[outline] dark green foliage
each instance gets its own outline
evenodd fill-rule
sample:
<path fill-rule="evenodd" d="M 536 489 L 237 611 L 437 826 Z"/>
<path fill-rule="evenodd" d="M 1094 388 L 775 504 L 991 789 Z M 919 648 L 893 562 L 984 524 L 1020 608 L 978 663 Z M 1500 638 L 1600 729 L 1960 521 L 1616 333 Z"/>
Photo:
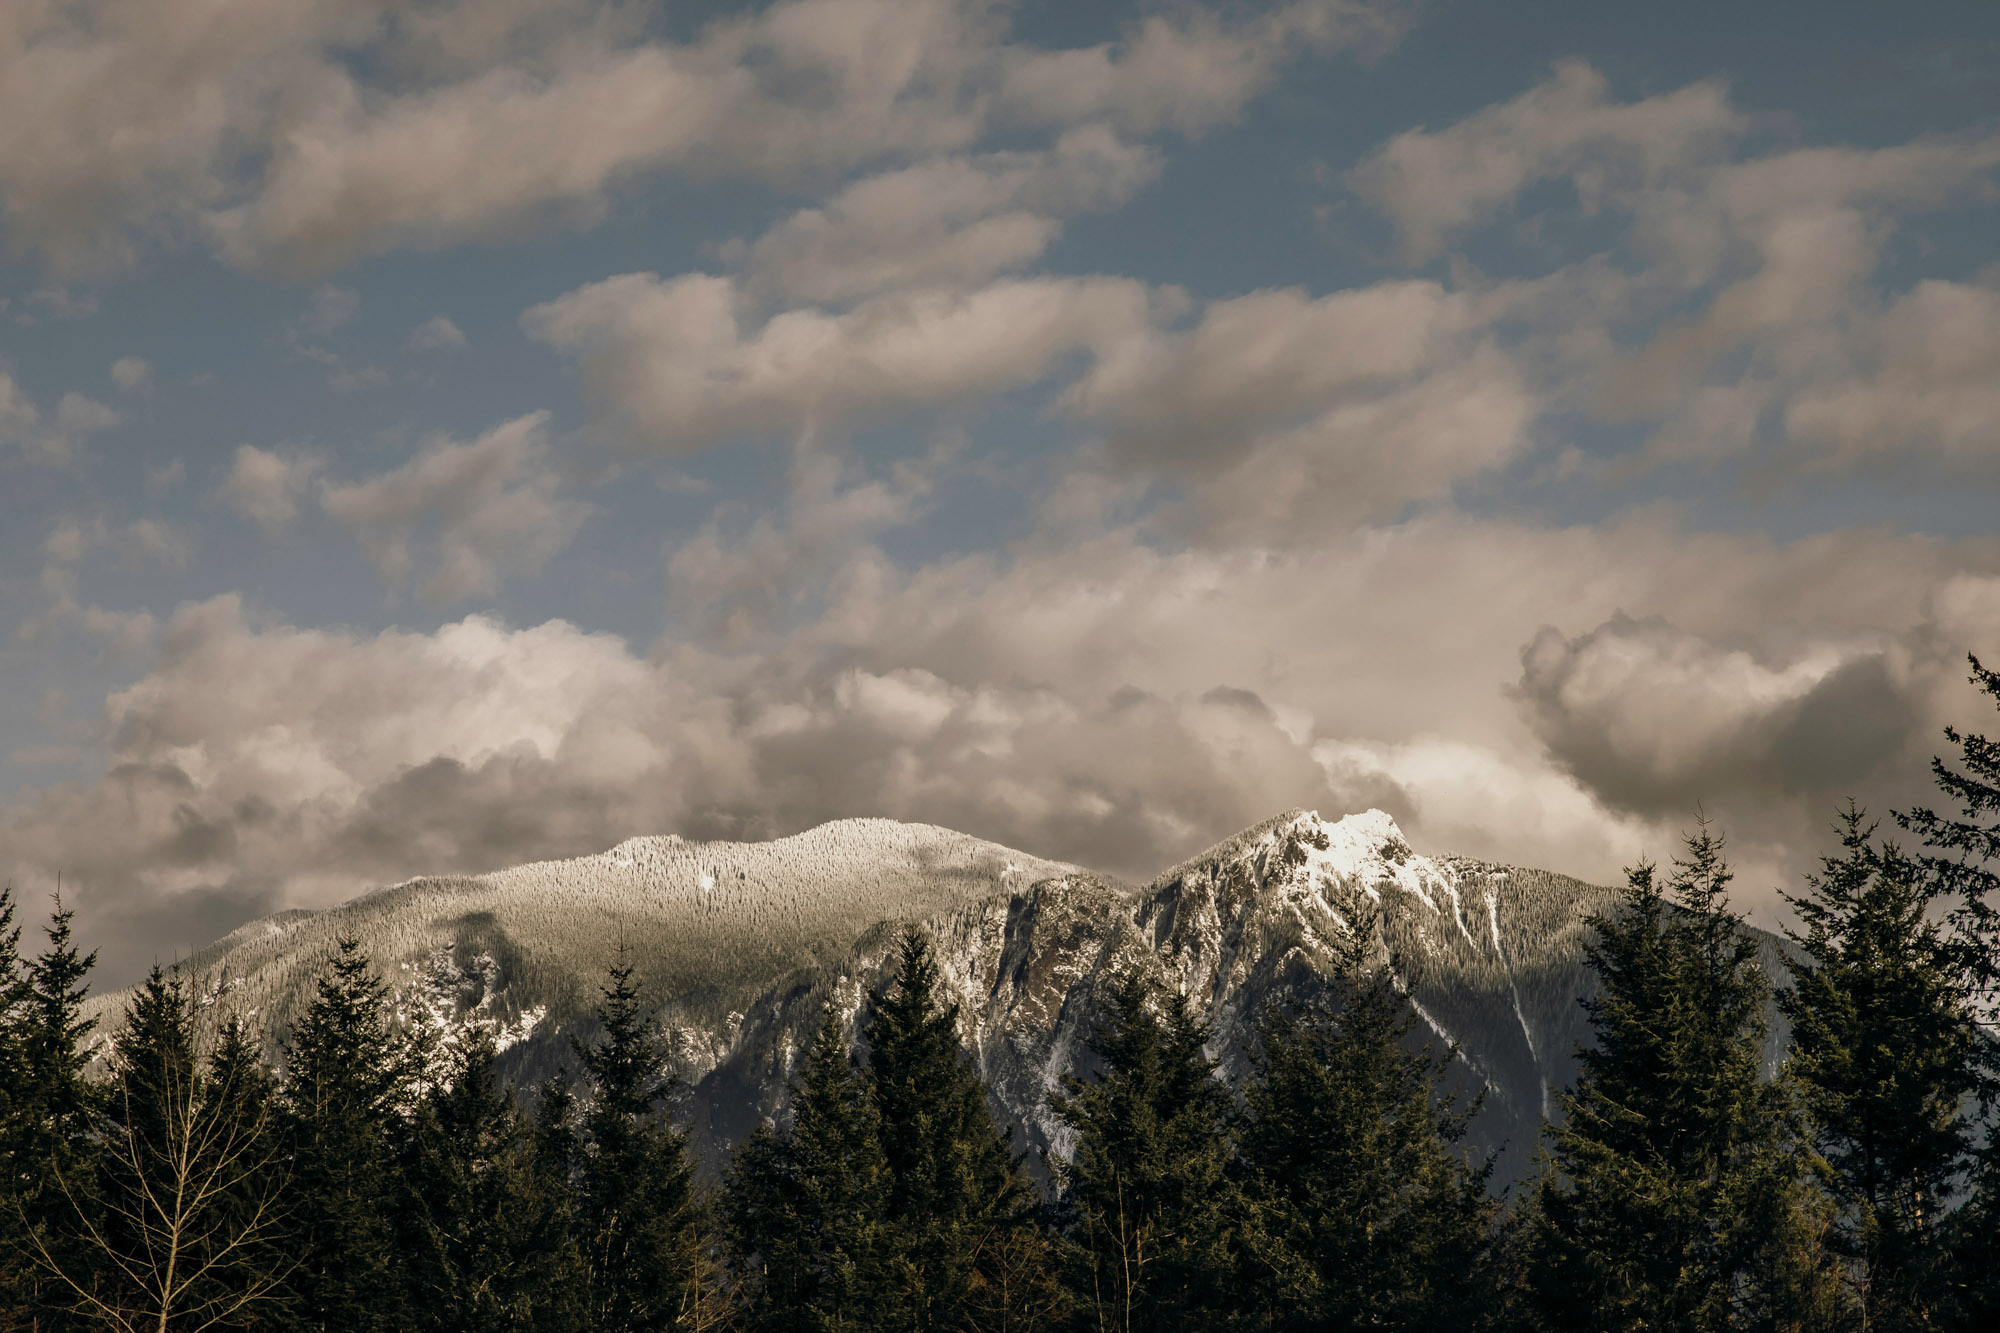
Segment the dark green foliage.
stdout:
<path fill-rule="evenodd" d="M 399 1298 L 403 1288 L 393 1225 L 398 1189 L 391 1144 L 408 1131 L 399 1108 L 410 1098 L 408 1056 L 391 1037 L 385 1007 L 386 991 L 353 937 L 342 938 L 317 986 L 315 998 L 291 1038 L 285 1093 L 286 1117 L 294 1180 L 294 1241 L 300 1266 L 294 1276 L 291 1318 L 302 1328 L 355 1333 L 402 1328 L 407 1322 Z"/>
<path fill-rule="evenodd" d="M 891 1281 L 910 1330 L 926 1331 L 960 1326 L 976 1287 L 1002 1307 L 1027 1299 L 1018 1282 L 1010 1294 L 1000 1270 L 1018 1231 L 1034 1228 L 1038 1201 L 988 1107 L 985 1087 L 958 1040 L 958 1005 L 938 1003 L 938 972 L 925 937 L 912 927 L 902 936 L 898 969 L 891 984 L 873 995 L 867 1037 L 870 1054 L 868 1077 L 888 1179 L 886 1218 L 891 1235 Z"/>
<path fill-rule="evenodd" d="M 1946 1228 L 1953 1256 L 1949 1318 L 1968 1330 L 2000 1326 L 2000 1201 L 2000 1034 L 1989 1020 L 2000 997 L 2000 740 L 1948 726 L 1943 734 L 1958 750 L 1956 767 L 1934 756 L 1931 772 L 1947 804 L 1942 812 L 1921 808 L 1895 814 L 1899 825 L 1918 836 L 1926 850 L 1920 859 L 1932 896 L 1953 902 L 1950 920 L 1972 982 L 1973 1006 L 1990 1017 L 1975 1033 L 1970 1063 L 1984 1135 L 1971 1178 L 1971 1195 Z M 2000 707 L 2000 675 L 1972 656 L 1970 681 Z"/>
<path fill-rule="evenodd" d="M 1244 1246 L 1252 1293 L 1246 1303 L 1272 1328 L 1286 1330 L 1482 1328 L 1493 1308 L 1488 1252 L 1494 1209 L 1485 1196 L 1486 1168 L 1472 1166 L 1457 1147 L 1472 1112 L 1459 1110 L 1439 1086 L 1444 1067 L 1428 1049 L 1413 1050 L 1409 1038 L 1417 1019 L 1382 967 L 1341 985 L 1332 996 L 1303 1010 L 1272 1013 L 1263 1023 L 1254 1081 L 1248 1086 L 1238 1142 L 1251 1208 Z"/>
<path fill-rule="evenodd" d="M 87 1258 L 64 1265 L 66 1274 L 94 1287 L 98 1279 L 87 1260 L 89 1245 L 81 1239 L 96 1219 L 95 1179 L 98 1118 L 102 1095 L 83 1078 L 88 1056 L 84 1043 L 96 1023 L 81 1014 L 96 953 L 83 954 L 72 939 L 73 913 L 58 898 L 46 929 L 47 946 L 23 967 L 16 962 L 18 932 L 11 926 L 11 910 L 0 921 L 7 963 L 21 967 L 9 986 L 11 1034 L 8 1041 L 14 1072 L 5 1146 L 12 1246 L 0 1265 L 9 1286 L 10 1313 L 25 1326 L 45 1329 L 71 1326 L 75 1292 L 50 1261 L 75 1250 Z"/>
<path fill-rule="evenodd" d="M 273 1327 L 284 1308 L 283 1292 L 296 1262 L 286 1242 L 291 1232 L 292 1195 L 289 1163 L 284 1155 L 283 1122 L 277 1082 L 260 1060 L 261 1040 L 242 1021 L 234 1018 L 224 1021 L 208 1058 L 202 1112 L 218 1155 L 227 1155 L 211 1176 L 218 1237 L 231 1248 L 215 1257 L 213 1281 L 239 1298 L 242 1327 Z"/>
<path fill-rule="evenodd" d="M 1774 1291 L 1800 1285 L 1794 1273 L 1778 1270 L 1771 1247 L 1797 1203 L 1796 1168 L 1787 1144 L 1789 1115 L 1780 1090 L 1760 1076 L 1766 983 L 1755 965 L 1755 948 L 1728 907 L 1721 841 L 1704 823 L 1686 842 L 1687 860 L 1676 862 L 1670 906 L 1648 864 L 1632 869 L 1618 913 L 1595 919 L 1590 961 L 1602 987 L 1585 1005 L 1597 1040 L 1581 1053 L 1577 1084 L 1561 1097 L 1562 1121 L 1551 1127 L 1552 1159 L 1538 1189 L 1530 1277 L 1541 1319 L 1552 1328 L 1713 1331 L 1744 1326 L 1766 1312 Z"/>
<path fill-rule="evenodd" d="M 909 1316 L 890 1277 L 892 1233 L 885 1219 L 892 1186 L 867 1081 L 855 1068 L 842 1021 L 830 1005 L 825 1007 L 801 1077 L 793 1089 L 791 1123 L 782 1133 L 763 1126 L 738 1150 L 727 1180 L 725 1203 L 733 1260 L 748 1286 L 748 1308 L 757 1328 L 781 1333 L 910 1327 Z"/>
<path fill-rule="evenodd" d="M 545 1275 L 539 1263 L 548 1243 L 547 1210 L 536 1183 L 528 1123 L 495 1076 L 492 1040 L 482 1037 L 451 1053 L 447 1080 L 433 1087 L 416 1112 L 403 1155 L 402 1257 L 410 1286 L 408 1306 L 414 1328 L 486 1333 L 532 1328 L 533 1307 Z"/>
<path fill-rule="evenodd" d="M 1787 1069 L 1800 1087 L 1831 1196 L 1838 1209 L 1837 1244 L 1852 1269 L 1867 1328 L 1886 1330 L 1933 1325 L 1946 1230 L 1947 1202 L 1963 1183 L 1971 1142 L 1964 1111 L 1975 1088 L 1971 1058 L 1979 1030 L 1971 1017 L 1964 956 L 1930 913 L 1940 887 L 1894 845 L 1877 845 L 1860 811 L 1851 805 L 1841 818 L 1842 856 L 1827 856 L 1805 895 L 1788 898 L 1806 930 L 1791 935 L 1803 953 L 1793 966 L 1795 983 L 1778 997 L 1793 1032 Z"/>
<path fill-rule="evenodd" d="M 15 919 L 16 906 L 11 885 L 0 885 L 0 1329 L 13 1327 L 24 1316 L 31 1297 L 32 1268 L 22 1212 L 33 1183 L 27 1146 L 30 1122 L 29 1109 L 36 1092 L 26 1064 L 25 1048 L 29 990 L 19 949 L 21 929 Z"/>
<path fill-rule="evenodd" d="M 1923 807 L 1895 814 L 1899 825 L 1917 835 L 1928 852 L 1921 859 L 1933 882 L 1932 893 L 1955 900 L 1957 922 L 1982 945 L 1974 959 L 1981 979 L 1989 988 L 2000 983 L 2000 842 L 2000 741 L 1947 726 L 1944 737 L 1959 749 L 1957 769 L 1934 756 L 1932 763 L 1933 778 L 1949 804 L 1944 814 Z M 1972 656 L 1970 680 L 2000 706 L 2000 675 Z"/>
<path fill-rule="evenodd" d="M 1944 1316 L 1938 1324 L 1970 1333 L 1989 1333 L 2000 1326 L 2000 1264 L 1994 1260 L 2000 1253 L 2000 1153 L 1990 1143 L 1977 1160 L 1970 1198 L 1951 1218 L 1947 1235 L 1952 1254 L 1943 1298 Z"/>
<path fill-rule="evenodd" d="M 604 1332 L 703 1328 L 726 1316 L 728 1306 L 714 1267 L 707 1200 L 697 1191 L 684 1137 L 665 1119 L 666 1057 L 658 1032 L 643 1016 L 630 965 L 615 964 L 596 1015 L 603 1033 L 596 1045 L 576 1047 L 588 1077 L 592 1099 L 583 1116 L 571 1226 L 584 1267 L 587 1327 Z"/>
<path fill-rule="evenodd" d="M 530 1169 L 534 1204 L 541 1216 L 539 1251 L 535 1260 L 538 1284 L 530 1327 L 548 1333 L 563 1333 L 585 1329 L 590 1302 L 586 1269 L 577 1237 L 575 1187 L 579 1172 L 581 1149 L 576 1128 L 578 1112 L 574 1094 L 565 1077 L 551 1076 L 539 1087 L 530 1130 Z"/>
<path fill-rule="evenodd" d="M 1166 995 L 1134 973 L 1113 992 L 1111 1014 L 1089 1046 L 1104 1070 L 1096 1081 L 1067 1080 L 1065 1094 L 1050 1098 L 1055 1114 L 1077 1135 L 1074 1158 L 1057 1168 L 1075 1261 L 1074 1286 L 1086 1323 L 1125 1329 L 1178 1330 L 1212 1327 L 1224 1318 L 1232 1298 L 1238 1196 L 1231 1179 L 1230 1098 L 1204 1048 L 1210 1034 L 1182 994 Z"/>

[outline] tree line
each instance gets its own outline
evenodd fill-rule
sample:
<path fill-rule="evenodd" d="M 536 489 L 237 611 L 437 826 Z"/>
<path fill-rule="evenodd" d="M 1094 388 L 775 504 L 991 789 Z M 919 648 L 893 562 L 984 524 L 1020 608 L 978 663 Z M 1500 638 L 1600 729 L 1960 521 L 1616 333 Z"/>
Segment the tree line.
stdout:
<path fill-rule="evenodd" d="M 1590 1041 L 1546 1128 L 1535 1174 L 1496 1200 L 1463 1135 L 1479 1107 L 1446 1090 L 1453 1053 L 1424 1046 L 1395 972 L 1355 943 L 1326 989 L 1274 1002 L 1258 1021 L 1250 1075 L 1233 1089 L 1217 1077 L 1210 1030 L 1190 1000 L 1136 970 L 1116 984 L 1090 1042 L 1087 1072 L 1050 1093 L 1059 1151 L 1035 1164 L 998 1123 L 923 934 L 906 931 L 892 976 L 848 1019 L 829 1004 L 798 1064 L 787 1115 L 740 1145 L 718 1184 L 704 1184 L 669 1110 L 668 1051 L 625 959 L 611 967 L 575 1070 L 518 1095 L 497 1077 L 493 1043 L 392 1021 L 388 991 L 353 938 L 339 943 L 275 1070 L 261 1062 L 258 1036 L 185 976 L 156 968 L 130 1001 L 99 1077 L 87 1077 L 89 968 L 59 903 L 38 954 L 23 958 L 11 893 L 0 902 L 0 1328 L 379 1330 L 769 1330 L 773 1333 L 1210 1330 L 1975 1330 L 2000 1328 L 2000 1052 L 1992 1022 L 2000 987 L 2000 743 L 1948 729 L 1958 763 L 1933 765 L 1947 808 L 1898 813 L 1917 850 L 1905 851 L 1850 805 L 1837 822 L 1840 846 L 1794 897 L 1788 980 L 1775 989 L 1731 900 L 1722 838 L 1703 822 L 1668 867 L 1634 866 L 1614 909 L 1592 919 Z M 1790 1032 L 1776 1069 L 1764 1057 L 1773 1005 Z M 1973 661 L 1974 681 L 2000 703 L 2000 676 Z"/>

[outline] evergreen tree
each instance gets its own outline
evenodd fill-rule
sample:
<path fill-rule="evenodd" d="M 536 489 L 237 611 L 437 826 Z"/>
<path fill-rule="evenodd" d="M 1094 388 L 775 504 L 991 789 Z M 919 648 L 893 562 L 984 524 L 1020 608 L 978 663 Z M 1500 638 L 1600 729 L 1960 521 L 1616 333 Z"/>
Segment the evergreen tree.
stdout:
<path fill-rule="evenodd" d="M 494 1333 L 533 1327 L 538 1247 L 545 1238 L 527 1123 L 495 1075 L 493 1041 L 482 1037 L 452 1052 L 445 1079 L 429 1089 L 415 1116 L 404 1155 L 403 1248 L 411 1285 L 409 1304 L 414 1327 L 461 1333 Z"/>
<path fill-rule="evenodd" d="M 727 1179 L 725 1205 L 733 1261 L 748 1287 L 749 1311 L 757 1327 L 775 1333 L 846 1333 L 853 1330 L 906 1328 L 911 1320 L 888 1273 L 892 1234 L 885 1220 L 892 1186 L 868 1086 L 854 1066 L 842 1020 L 829 1003 L 823 1012 L 801 1076 L 792 1089 L 791 1124 L 780 1133 L 764 1125 L 738 1150 Z"/>
<path fill-rule="evenodd" d="M 540 1333 L 586 1333 L 591 1308 L 588 1275 L 577 1237 L 575 1188 L 580 1174 L 581 1146 L 576 1126 L 578 1103 L 564 1074 L 548 1077 L 537 1091 L 529 1133 L 531 1207 L 537 1220 L 525 1284 L 535 1294 L 526 1326 Z"/>
<path fill-rule="evenodd" d="M 299 1264 L 292 1281 L 294 1301 L 290 1316 L 297 1327 L 343 1333 L 369 1333 L 406 1326 L 400 1296 L 404 1289 L 392 1224 L 399 1190 L 391 1144 L 405 1129 L 399 1109 L 409 1097 L 409 1062 L 388 1028 L 385 985 L 374 974 L 357 938 L 343 935 L 316 986 L 315 996 L 290 1042 L 284 1092 L 287 1136 L 293 1165 L 295 1246 Z"/>
<path fill-rule="evenodd" d="M 208 1059 L 202 1112 L 218 1145 L 242 1145 L 241 1151 L 218 1151 L 219 1167 L 210 1179 L 219 1232 L 227 1244 L 213 1259 L 212 1281 L 235 1295 L 239 1325 L 249 1328 L 275 1327 L 286 1307 L 285 1294 L 297 1262 L 287 1242 L 293 1233 L 290 1213 L 292 1190 L 278 1085 L 262 1061 L 258 1037 L 239 1017 L 223 1021 Z"/>
<path fill-rule="evenodd" d="M 94 1284 L 98 1277 L 84 1262 L 69 1263 L 58 1271 L 50 1260 L 75 1248 L 88 1253 L 83 1230 L 97 1220 L 95 1189 L 97 1130 L 102 1098 L 83 1076 L 90 1057 L 83 1044 L 96 1022 L 81 1015 L 96 954 L 83 955 L 73 939 L 73 914 L 58 897 L 46 931 L 47 946 L 22 969 L 14 994 L 13 1051 L 16 1062 L 15 1096 L 7 1152 L 16 1239 L 25 1242 L 12 1256 L 15 1309 L 29 1326 L 41 1330 L 64 1327 L 75 1318 L 74 1289 L 64 1275 Z"/>
<path fill-rule="evenodd" d="M 1993 1256 L 2000 1251 L 2000 1148 L 1993 1143 L 1990 1119 L 1986 1148 L 1977 1157 L 1970 1196 L 1951 1219 L 1952 1266 L 1944 1284 L 1944 1315 L 1939 1325 L 1972 1333 L 1989 1333 L 2000 1326 L 2000 1276 Z"/>
<path fill-rule="evenodd" d="M 1962 1186 L 1971 1145 L 1963 1110 L 1975 1088 L 1971 1058 L 1978 1031 L 1970 1010 L 1963 956 L 1930 913 L 1938 885 L 1893 844 L 1878 846 L 1860 811 L 1851 804 L 1841 817 L 1842 855 L 1827 857 L 1803 896 L 1787 897 L 1806 930 L 1790 934 L 1803 954 L 1793 965 L 1795 984 L 1779 993 L 1779 1005 L 1793 1026 L 1788 1070 L 1801 1089 L 1830 1192 L 1839 1209 L 1838 1244 L 1853 1269 L 1866 1328 L 1885 1330 L 1934 1326 L 1941 1286 L 1947 1200 Z"/>
<path fill-rule="evenodd" d="M 1230 1098 L 1204 1048 L 1211 1034 L 1182 995 L 1166 995 L 1134 973 L 1116 987 L 1108 1020 L 1094 1035 L 1089 1048 L 1103 1070 L 1095 1081 L 1066 1080 L 1064 1093 L 1050 1098 L 1053 1111 L 1077 1136 L 1073 1159 L 1056 1168 L 1075 1256 L 1073 1286 L 1089 1324 L 1126 1330 L 1179 1330 L 1211 1327 L 1225 1317 L 1232 1295 L 1236 1195 L 1231 1185 Z"/>
<path fill-rule="evenodd" d="M 665 1119 L 666 1055 L 657 1031 L 643 1016 L 632 967 L 622 962 L 612 967 L 597 1014 L 603 1037 L 594 1046 L 575 1046 L 589 1080 L 592 1100 L 584 1116 L 574 1224 L 588 1279 L 589 1327 L 599 1330 L 696 1329 L 723 1318 L 728 1304 L 712 1261 L 707 1202 L 697 1190 L 685 1140 Z"/>
<path fill-rule="evenodd" d="M 2000 741 L 1947 726 L 1943 736 L 1959 749 L 1957 769 L 1935 756 L 1932 761 L 1933 780 L 1956 811 L 1942 814 L 1923 807 L 1895 814 L 1899 825 L 1917 835 L 1928 852 L 1920 860 L 1933 881 L 1930 890 L 1933 896 L 1955 900 L 1954 920 L 1975 946 L 1976 978 L 1990 993 L 2000 985 Z M 2000 675 L 1971 656 L 1971 681 L 2000 706 Z"/>
<path fill-rule="evenodd" d="M 868 1026 L 869 1084 L 888 1174 L 887 1221 L 892 1232 L 893 1280 L 909 1316 L 908 1327 L 921 1333 L 960 1325 L 976 1284 L 991 1298 L 1000 1296 L 997 1266 L 1014 1243 L 1002 1233 L 1034 1227 L 1038 1203 L 1004 1133 L 993 1123 L 984 1083 L 964 1053 L 958 1037 L 958 1006 L 938 1000 L 938 971 L 924 936 L 912 927 L 902 936 L 898 969 L 892 983 L 873 995 Z M 1026 1299 L 1017 1279 L 1014 1299 Z M 990 1268 L 982 1279 L 982 1257 Z"/>
<path fill-rule="evenodd" d="M 1969 1062 L 1983 1133 L 1971 1179 L 1971 1196 L 1951 1220 L 1950 1243 L 1956 1257 L 1946 1281 L 1954 1318 L 1966 1329 L 2000 1327 L 2000 1240 L 2000 1109 L 2000 1034 L 1994 1022 L 2000 1011 L 2000 740 L 1946 726 L 1944 736 L 1957 749 L 1956 766 L 1934 756 L 1932 775 L 1947 803 L 1943 812 L 1921 807 L 1896 814 L 1897 823 L 1918 837 L 1926 850 L 1919 858 L 1932 896 L 1953 903 L 1949 921 L 1971 979 L 1971 1008 L 1982 1020 L 1974 1034 Z M 1974 657 L 1969 658 L 1971 682 L 2000 707 L 2000 675 Z"/>
<path fill-rule="evenodd" d="M 1295 1330 L 1480 1328 L 1494 1311 L 1487 1250 L 1494 1209 L 1485 1196 L 1486 1167 L 1473 1167 L 1457 1147 L 1471 1117 L 1439 1089 L 1445 1064 L 1409 1041 L 1417 1017 L 1395 989 L 1388 969 L 1380 967 L 1364 978 L 1345 978 L 1327 1000 L 1299 1011 L 1275 1011 L 1262 1022 L 1254 1078 L 1247 1088 L 1239 1144 L 1252 1204 L 1246 1247 L 1255 1303 L 1272 1329 Z M 1348 967 L 1360 969 L 1358 949 Z"/>
<path fill-rule="evenodd" d="M 1551 1128 L 1552 1161 L 1538 1188 L 1531 1266 L 1536 1301 L 1549 1327 L 1696 1333 L 1767 1323 L 1785 1313 L 1768 1308 L 1776 1292 L 1798 1285 L 1791 1274 L 1774 1271 L 1772 1247 L 1796 1204 L 1796 1166 L 1784 1138 L 1788 1114 L 1781 1091 L 1760 1077 L 1766 983 L 1755 965 L 1755 948 L 1727 904 L 1728 872 L 1719 838 L 1704 823 L 1686 842 L 1687 860 L 1676 862 L 1670 906 L 1647 864 L 1631 870 L 1618 913 L 1593 919 L 1588 958 L 1601 990 L 1583 1002 L 1594 1030 L 1595 1044 L 1580 1051 L 1578 1081 L 1560 1098 L 1563 1119 Z"/>
<path fill-rule="evenodd" d="M 16 908 L 12 885 L 0 885 L 0 1329 L 11 1328 L 30 1304 L 32 1287 L 31 1249 L 25 1232 L 24 1211 L 33 1178 L 28 1147 L 32 1087 L 28 1078 L 26 1051 L 29 987 L 19 949 L 21 930 L 15 919 Z"/>

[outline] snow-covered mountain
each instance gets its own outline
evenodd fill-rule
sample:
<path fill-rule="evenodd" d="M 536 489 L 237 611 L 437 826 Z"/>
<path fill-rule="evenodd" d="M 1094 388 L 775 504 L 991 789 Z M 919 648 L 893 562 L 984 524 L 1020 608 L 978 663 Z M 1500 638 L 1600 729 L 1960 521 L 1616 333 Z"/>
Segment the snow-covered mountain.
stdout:
<path fill-rule="evenodd" d="M 1113 983 L 1130 969 L 1146 969 L 1195 999 L 1216 1028 L 1215 1053 L 1229 1077 L 1247 1070 L 1247 1041 L 1265 1002 L 1279 993 L 1310 994 L 1339 966 L 1342 940 L 1359 925 L 1368 931 L 1367 948 L 1395 969 L 1437 1047 L 1457 1044 L 1461 1085 L 1486 1097 L 1473 1136 L 1475 1147 L 1502 1150 L 1501 1179 L 1524 1168 L 1551 1088 L 1571 1079 L 1574 1044 L 1586 1034 L 1577 999 L 1589 982 L 1583 963 L 1585 917 L 1610 903 L 1611 890 L 1549 873 L 1417 854 L 1388 815 L 1373 810 L 1330 822 L 1297 810 L 1258 825 L 1172 869 L 1135 894 L 1082 871 L 1051 877 L 931 921 L 944 975 L 962 1007 L 966 1037 L 997 1097 L 1032 1148 L 1068 1149 L 1045 1099 L 1064 1074 L 1085 1068 L 1089 1034 Z M 894 928 L 886 924 L 861 939 L 844 965 L 770 989 L 731 1035 L 730 1052 L 693 1082 L 688 1109 L 697 1141 L 712 1153 L 776 1110 L 821 1002 L 829 993 L 850 1020 L 892 961 Z"/>
<path fill-rule="evenodd" d="M 680 1107 L 697 1148 L 713 1165 L 762 1118 L 776 1113 L 826 998 L 852 1023 L 869 988 L 883 981 L 901 925 L 916 921 L 933 935 L 946 981 L 961 1005 L 965 1040 L 1027 1146 L 1062 1152 L 1067 1146 L 1045 1103 L 1048 1091 L 1087 1063 L 1086 1041 L 1111 985 L 1129 969 L 1144 969 L 1194 998 L 1216 1027 L 1215 1052 L 1230 1077 L 1247 1068 L 1246 1041 L 1266 1000 L 1322 986 L 1343 953 L 1335 944 L 1360 927 L 1374 956 L 1389 962 L 1437 1045 L 1456 1044 L 1464 1086 L 1486 1092 L 1474 1145 L 1503 1150 L 1500 1179 L 1524 1167 L 1551 1089 L 1569 1081 L 1583 1024 L 1585 918 L 1609 903 L 1612 891 L 1555 874 L 1414 852 L 1389 816 L 1373 810 L 1329 822 L 1306 810 L 1276 816 L 1171 869 L 1142 889 L 933 826 L 847 819 L 769 843 L 690 843 L 674 837 L 633 839 L 603 854 L 463 878 L 414 880 L 318 913 L 288 912 L 242 927 L 190 961 L 203 989 L 279 1038 L 301 1010 L 315 973 L 339 934 L 356 934 L 386 975 L 405 1014 L 424 1008 L 454 1031 L 484 1026 L 503 1044 L 506 1069 L 524 1085 L 569 1062 L 569 1038 L 586 1035 L 597 988 L 620 947 L 658 1006 L 683 1078 Z M 96 1007 L 112 1020 L 123 996 L 108 995 Z"/>

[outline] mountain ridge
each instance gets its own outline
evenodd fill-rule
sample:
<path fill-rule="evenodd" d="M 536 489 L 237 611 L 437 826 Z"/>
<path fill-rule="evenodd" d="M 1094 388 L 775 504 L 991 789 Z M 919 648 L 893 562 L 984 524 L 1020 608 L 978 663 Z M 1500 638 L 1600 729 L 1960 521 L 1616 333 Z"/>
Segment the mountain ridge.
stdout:
<path fill-rule="evenodd" d="M 1247 1073 L 1259 1013 L 1325 989 L 1359 938 L 1365 956 L 1390 969 L 1424 1025 L 1418 1037 L 1457 1051 L 1450 1077 L 1486 1100 L 1469 1140 L 1475 1150 L 1499 1154 L 1498 1180 L 1520 1174 L 1554 1089 L 1571 1081 L 1575 1043 L 1588 1035 L 1578 998 L 1591 984 L 1582 960 L 1586 918 L 1612 904 L 1614 890 L 1545 871 L 1416 852 L 1387 813 L 1370 809 L 1331 821 L 1294 809 L 1249 827 L 1138 886 L 931 825 L 847 819 L 767 843 L 692 843 L 675 836 L 630 838 L 605 852 L 463 877 L 417 877 L 318 912 L 287 912 L 244 925 L 188 961 L 209 996 L 260 1023 L 274 1046 L 304 1004 L 314 966 L 340 932 L 356 932 L 389 982 L 403 1020 L 426 1016 L 452 1035 L 483 1027 L 504 1049 L 503 1068 L 523 1086 L 568 1064 L 570 1039 L 591 1036 L 590 1008 L 606 967 L 621 947 L 644 983 L 676 1062 L 676 1111 L 710 1170 L 760 1121 L 784 1114 L 786 1089 L 825 1002 L 859 1033 L 868 991 L 885 980 L 900 928 L 914 923 L 932 936 L 944 987 L 960 1007 L 962 1036 L 992 1090 L 996 1108 L 1033 1153 L 1066 1153 L 1066 1129 L 1048 1112 L 1047 1093 L 1091 1067 L 1087 1040 L 1116 979 L 1137 969 L 1188 995 L 1215 1029 L 1211 1052 L 1232 1082 Z M 97 999 L 93 1011 L 115 1018 L 119 994 Z"/>

